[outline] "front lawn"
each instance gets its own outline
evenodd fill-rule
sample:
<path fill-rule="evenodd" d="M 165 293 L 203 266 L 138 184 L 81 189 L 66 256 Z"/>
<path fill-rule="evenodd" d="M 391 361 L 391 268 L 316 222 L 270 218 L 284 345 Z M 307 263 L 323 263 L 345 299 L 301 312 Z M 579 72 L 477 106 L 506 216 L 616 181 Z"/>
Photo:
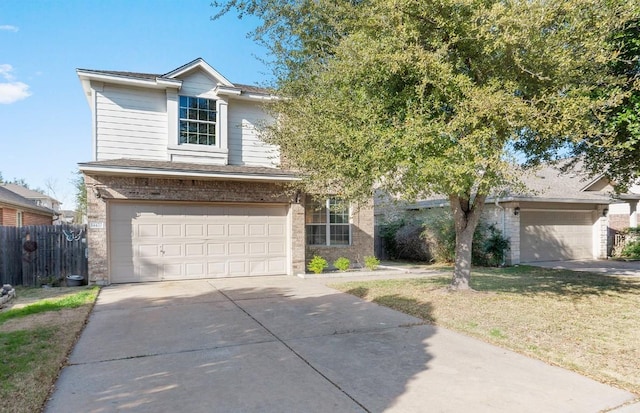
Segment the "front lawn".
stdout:
<path fill-rule="evenodd" d="M 40 411 L 69 353 L 82 329 L 99 291 L 98 287 L 74 287 L 45 289 L 29 288 L 17 288 L 17 299 L 10 304 L 14 307 L 0 311 L 0 412 L 35 412 Z"/>
<path fill-rule="evenodd" d="M 501 269 L 475 268 L 472 273 L 472 292 L 455 293 L 446 290 L 450 277 L 433 277 L 427 278 L 344 283 L 331 285 L 332 287 L 421 318 L 431 323 L 467 334 L 488 342 L 570 369 L 603 382 L 640 394 L 640 278 L 616 277 L 590 273 L 520 266 Z"/>

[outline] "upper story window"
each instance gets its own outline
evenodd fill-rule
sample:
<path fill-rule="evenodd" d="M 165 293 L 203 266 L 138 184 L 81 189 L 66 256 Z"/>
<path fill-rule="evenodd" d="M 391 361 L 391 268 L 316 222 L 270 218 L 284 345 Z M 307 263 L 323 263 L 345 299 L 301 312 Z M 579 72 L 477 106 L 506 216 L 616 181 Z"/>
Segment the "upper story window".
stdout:
<path fill-rule="evenodd" d="M 341 245 L 350 245 L 351 239 L 351 226 L 349 221 L 350 213 L 348 204 L 343 200 L 336 198 L 331 198 L 321 201 L 310 201 L 306 203 L 306 237 L 307 245 L 326 245 L 330 246 Z"/>
<path fill-rule="evenodd" d="M 216 101 L 211 99 L 181 96 L 179 98 L 179 144 L 216 145 Z"/>

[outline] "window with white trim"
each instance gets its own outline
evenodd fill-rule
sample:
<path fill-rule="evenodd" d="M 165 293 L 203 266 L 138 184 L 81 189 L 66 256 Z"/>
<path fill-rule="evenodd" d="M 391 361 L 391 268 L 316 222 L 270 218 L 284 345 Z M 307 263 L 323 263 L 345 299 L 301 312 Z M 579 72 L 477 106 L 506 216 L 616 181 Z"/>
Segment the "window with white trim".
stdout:
<path fill-rule="evenodd" d="M 18 227 L 22 227 L 23 225 L 23 212 L 21 211 L 17 211 L 16 216 L 16 226 Z"/>
<path fill-rule="evenodd" d="M 322 201 L 307 200 L 305 209 L 306 223 L 306 239 L 307 245 L 324 245 L 328 246 L 347 245 L 351 244 L 350 210 L 347 202 L 338 198 L 330 198 Z"/>
<path fill-rule="evenodd" d="M 216 101 L 211 99 L 183 96 L 179 96 L 179 135 L 178 140 L 179 144 L 216 145 L 216 120 L 217 116 L 216 109 Z"/>

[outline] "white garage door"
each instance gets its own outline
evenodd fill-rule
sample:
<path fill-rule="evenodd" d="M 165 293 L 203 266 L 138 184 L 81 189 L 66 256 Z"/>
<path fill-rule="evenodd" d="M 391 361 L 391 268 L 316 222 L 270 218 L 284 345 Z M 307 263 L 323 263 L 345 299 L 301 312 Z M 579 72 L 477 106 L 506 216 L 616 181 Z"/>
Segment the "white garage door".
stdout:
<path fill-rule="evenodd" d="M 286 274 L 287 270 L 287 210 L 285 205 L 215 205 L 132 203 L 111 203 L 109 210 L 109 230 L 111 283 L 205 278 Z"/>
<path fill-rule="evenodd" d="M 551 261 L 573 259 L 593 259 L 593 221 L 591 212 L 573 211 L 521 211 L 520 234 L 520 262 Z"/>

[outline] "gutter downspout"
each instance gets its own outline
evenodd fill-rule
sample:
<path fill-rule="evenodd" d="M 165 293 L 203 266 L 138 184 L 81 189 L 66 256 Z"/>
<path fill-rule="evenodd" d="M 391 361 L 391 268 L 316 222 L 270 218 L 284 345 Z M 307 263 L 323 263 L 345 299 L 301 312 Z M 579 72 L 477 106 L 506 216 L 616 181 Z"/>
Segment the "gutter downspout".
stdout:
<path fill-rule="evenodd" d="M 496 197 L 494 201 L 496 207 L 499 208 L 502 212 L 502 219 L 501 217 L 502 225 L 502 235 L 505 239 L 506 237 L 506 212 L 505 208 L 499 205 L 499 197 Z M 506 264 L 506 258 L 503 254 L 503 257 L 501 265 L 503 268 Z"/>

